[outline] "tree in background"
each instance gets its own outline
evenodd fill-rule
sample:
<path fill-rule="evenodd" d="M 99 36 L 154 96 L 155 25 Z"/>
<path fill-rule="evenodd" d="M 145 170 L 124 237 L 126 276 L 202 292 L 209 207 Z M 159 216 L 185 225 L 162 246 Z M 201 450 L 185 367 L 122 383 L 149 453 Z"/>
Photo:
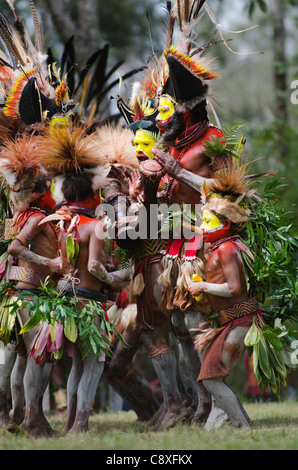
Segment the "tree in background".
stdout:
<path fill-rule="evenodd" d="M 291 103 L 291 83 L 298 76 L 297 41 L 298 8 L 297 0 L 243 0 L 236 2 L 232 0 L 208 0 L 207 2 L 219 23 L 229 30 L 241 30 L 258 23 L 258 28 L 237 35 L 224 31 L 225 38 L 233 39 L 228 43 L 235 55 L 221 44 L 212 48 L 212 56 L 217 56 L 222 74 L 222 79 L 215 90 L 215 106 L 222 125 L 227 126 L 231 121 L 244 122 L 246 125 L 248 153 L 254 157 L 261 157 L 255 164 L 257 171 L 278 170 L 288 186 L 282 190 L 282 196 L 290 206 L 295 202 L 298 180 L 296 161 L 298 134 L 296 124 L 298 116 L 298 105 Z M 161 52 L 166 21 L 165 0 L 83 0 L 33 0 L 39 15 L 42 19 L 43 33 L 46 45 L 50 46 L 58 60 L 68 39 L 75 33 L 76 60 L 80 66 L 96 50 L 103 47 L 106 42 L 110 43 L 109 60 L 112 66 L 119 60 L 125 61 L 120 72 L 124 73 L 131 68 L 146 63 L 154 47 Z M 201 44 L 208 40 L 216 26 L 211 23 L 206 13 L 198 25 L 198 43 Z M 15 0 L 16 10 L 24 19 L 29 29 L 31 20 L 29 0 Z M 10 17 L 11 12 L 5 0 L 0 0 L 0 9 Z M 251 54 L 252 50 L 263 54 Z M 213 39 L 221 39 L 218 34 Z"/>

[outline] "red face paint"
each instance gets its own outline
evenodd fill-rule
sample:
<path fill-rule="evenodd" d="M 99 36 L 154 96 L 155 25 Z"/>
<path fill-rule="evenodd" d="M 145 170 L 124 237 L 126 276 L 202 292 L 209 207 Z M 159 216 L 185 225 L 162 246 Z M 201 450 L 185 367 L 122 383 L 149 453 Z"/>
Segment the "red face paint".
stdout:
<path fill-rule="evenodd" d="M 53 198 L 50 190 L 48 190 L 48 191 L 41 196 L 41 197 L 32 203 L 31 204 L 32 206 L 36 205 L 37 206 L 46 208 L 52 211 L 55 208 L 56 204 L 55 200 Z"/>
<path fill-rule="evenodd" d="M 203 230 L 203 237 L 205 242 L 208 243 L 213 243 L 229 235 L 230 231 L 230 221 L 228 221 L 229 223 L 223 227 L 222 227 L 217 230 L 207 232 Z"/>

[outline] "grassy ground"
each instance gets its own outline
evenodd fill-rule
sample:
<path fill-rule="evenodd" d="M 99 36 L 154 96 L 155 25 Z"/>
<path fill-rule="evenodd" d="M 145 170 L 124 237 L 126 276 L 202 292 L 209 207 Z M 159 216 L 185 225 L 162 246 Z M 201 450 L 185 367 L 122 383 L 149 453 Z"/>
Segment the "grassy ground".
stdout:
<path fill-rule="evenodd" d="M 65 419 L 48 418 L 57 435 L 49 439 L 42 438 L 36 439 L 20 435 L 12 435 L 4 430 L 0 430 L 0 450 L 7 450 L 157 450 L 279 450 L 298 450 L 298 401 L 286 401 L 273 403 L 249 404 L 244 405 L 254 424 L 252 430 L 236 430 L 226 423 L 222 428 L 208 433 L 204 431 L 203 426 L 198 426 L 193 429 L 186 425 L 181 424 L 170 430 L 162 432 L 153 432 L 148 425 L 136 422 L 136 416 L 133 411 L 92 415 L 90 419 L 90 429 L 88 433 L 79 433 L 73 436 L 61 437 L 61 432 Z"/>

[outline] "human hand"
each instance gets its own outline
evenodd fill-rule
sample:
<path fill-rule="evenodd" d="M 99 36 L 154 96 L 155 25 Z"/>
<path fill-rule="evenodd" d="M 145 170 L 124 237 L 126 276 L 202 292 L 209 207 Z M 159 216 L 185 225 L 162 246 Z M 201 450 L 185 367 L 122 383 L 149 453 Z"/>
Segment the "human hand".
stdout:
<path fill-rule="evenodd" d="M 129 181 L 129 193 L 130 197 L 137 199 L 140 194 L 141 194 L 142 190 L 142 181 L 141 177 L 140 172 L 138 169 L 134 169 L 129 176 L 128 183 Z"/>
<path fill-rule="evenodd" d="M 63 269 L 63 261 L 61 257 L 56 257 L 58 258 L 50 259 L 49 262 L 49 268 L 51 272 L 57 273 L 61 273 Z"/>
<path fill-rule="evenodd" d="M 112 273 L 109 273 L 113 275 L 113 280 L 111 284 L 110 283 L 110 288 L 112 291 L 121 292 L 126 285 L 128 283 L 124 281 L 119 277 Z"/>
<path fill-rule="evenodd" d="M 128 179 L 129 175 L 126 169 L 127 168 L 122 167 L 118 165 L 116 166 L 112 164 L 108 175 L 109 178 L 113 178 L 118 180 L 120 181 L 124 181 L 127 177 Z"/>
<path fill-rule="evenodd" d="M 168 153 L 157 149 L 153 149 L 152 151 L 154 156 L 153 159 L 157 161 L 163 168 L 164 170 L 169 176 L 174 177 L 178 176 L 179 172 L 182 168 L 182 166 L 176 158 L 172 156 Z"/>
<path fill-rule="evenodd" d="M 203 282 L 192 282 L 188 285 L 188 289 L 192 296 L 195 297 L 206 290 L 206 282 L 202 281 Z"/>

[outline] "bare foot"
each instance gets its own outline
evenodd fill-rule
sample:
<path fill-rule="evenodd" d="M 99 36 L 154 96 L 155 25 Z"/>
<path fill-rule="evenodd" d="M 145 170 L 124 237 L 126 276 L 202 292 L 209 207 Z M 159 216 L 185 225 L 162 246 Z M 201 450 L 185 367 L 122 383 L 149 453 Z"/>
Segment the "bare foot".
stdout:
<path fill-rule="evenodd" d="M 0 392 L 0 426 L 1 426 L 5 427 L 9 422 L 9 416 L 7 402 L 7 397 L 6 393 L 2 392 Z"/>
<path fill-rule="evenodd" d="M 174 407 L 173 404 L 169 404 L 166 412 L 163 418 L 158 424 L 155 428 L 156 431 L 159 431 L 169 429 L 173 427 L 177 424 L 186 420 L 191 416 L 191 410 L 182 405 L 182 404 L 177 406 L 177 404 L 176 403 Z"/>
<path fill-rule="evenodd" d="M 44 436 L 45 437 L 53 437 L 55 434 L 54 430 L 50 426 L 46 426 L 41 424 L 31 425 L 27 426 L 22 423 L 20 427 L 20 428 L 25 434 L 36 438 Z"/>

